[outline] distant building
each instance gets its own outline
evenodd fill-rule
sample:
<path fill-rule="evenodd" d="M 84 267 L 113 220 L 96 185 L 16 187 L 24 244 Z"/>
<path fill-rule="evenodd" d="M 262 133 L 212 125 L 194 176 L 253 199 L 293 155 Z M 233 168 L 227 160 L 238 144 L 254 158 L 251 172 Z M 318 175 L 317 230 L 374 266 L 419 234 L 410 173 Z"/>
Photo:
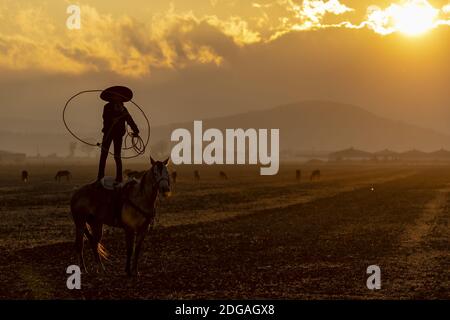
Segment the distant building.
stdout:
<path fill-rule="evenodd" d="M 388 149 L 386 149 L 373 153 L 374 157 L 378 160 L 388 161 L 391 160 L 398 160 L 399 158 L 399 153 L 396 152 Z"/>
<path fill-rule="evenodd" d="M 434 160 L 445 161 L 450 161 L 450 151 L 443 149 L 441 149 L 430 153 L 429 155 L 430 159 Z"/>
<path fill-rule="evenodd" d="M 430 160 L 430 154 L 429 154 L 425 152 L 413 149 L 399 154 L 399 158 L 402 160 L 415 161 L 419 161 Z"/>
<path fill-rule="evenodd" d="M 0 163 L 19 163 L 24 162 L 26 158 L 26 154 L 22 153 L 14 153 L 6 151 L 0 150 Z"/>
<path fill-rule="evenodd" d="M 328 155 L 330 161 L 335 161 L 354 160 L 369 160 L 374 158 L 374 154 L 364 151 L 352 148 L 351 148 L 331 153 Z"/>
<path fill-rule="evenodd" d="M 396 160 L 410 162 L 431 161 L 450 162 L 450 150 L 441 149 L 433 152 L 425 152 L 414 149 L 399 153 L 391 150 L 387 149 L 372 153 L 352 148 L 346 149 L 328 154 L 329 161 L 347 161 L 351 160 L 356 161 L 372 160 L 379 161 L 391 161 Z"/>

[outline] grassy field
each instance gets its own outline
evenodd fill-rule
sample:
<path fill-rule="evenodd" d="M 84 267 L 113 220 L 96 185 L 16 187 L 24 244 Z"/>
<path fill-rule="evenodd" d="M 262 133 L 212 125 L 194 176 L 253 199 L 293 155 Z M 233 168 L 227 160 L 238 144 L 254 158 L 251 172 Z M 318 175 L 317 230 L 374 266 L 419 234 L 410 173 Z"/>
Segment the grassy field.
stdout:
<path fill-rule="evenodd" d="M 260 177 L 257 168 L 241 167 L 221 167 L 198 168 L 202 179 L 196 183 L 193 178 L 193 167 L 177 168 L 179 178 L 172 197 L 159 203 L 156 227 L 147 238 L 140 265 L 141 277 L 129 280 L 124 273 L 125 257 L 123 230 L 106 228 L 103 242 L 111 255 L 106 274 L 87 273 L 82 275 L 82 290 L 67 290 L 65 268 L 76 263 L 73 244 L 74 230 L 68 206 L 71 194 L 79 186 L 92 181 L 96 174 L 94 166 L 51 167 L 29 167 L 30 181 L 26 185 L 19 180 L 21 167 L 0 167 L 0 298 L 16 299 L 31 298 L 93 299 L 252 298 L 325 299 L 355 298 L 360 299 L 394 298 L 450 299 L 450 237 L 449 220 L 450 166 L 341 166 L 321 165 L 312 167 L 284 164 L 278 176 Z M 381 266 L 382 290 L 371 291 L 366 288 L 366 268 L 373 264 Z M 73 181 L 57 183 L 52 179 L 59 168 L 73 171 Z M 319 168 L 323 179 L 313 182 L 308 181 L 310 171 Z M 93 271 L 92 253 L 86 249 L 87 266 Z M 296 168 L 302 169 L 302 182 L 295 181 Z M 219 179 L 219 170 L 226 170 L 229 180 Z M 136 165 L 133 169 L 145 169 Z"/>

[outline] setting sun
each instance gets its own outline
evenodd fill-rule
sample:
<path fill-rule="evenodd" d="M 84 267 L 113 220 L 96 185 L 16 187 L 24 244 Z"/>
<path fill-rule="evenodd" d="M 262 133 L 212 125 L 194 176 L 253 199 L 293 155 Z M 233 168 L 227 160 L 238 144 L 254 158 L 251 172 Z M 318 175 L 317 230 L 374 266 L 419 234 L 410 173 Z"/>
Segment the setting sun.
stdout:
<path fill-rule="evenodd" d="M 436 18 L 438 14 L 438 10 L 435 9 L 430 5 L 426 2 L 419 1 L 414 1 L 406 4 L 394 7 L 392 11 L 392 17 L 395 29 L 400 32 L 410 36 L 418 35 L 422 34 L 434 27 L 434 23 Z"/>

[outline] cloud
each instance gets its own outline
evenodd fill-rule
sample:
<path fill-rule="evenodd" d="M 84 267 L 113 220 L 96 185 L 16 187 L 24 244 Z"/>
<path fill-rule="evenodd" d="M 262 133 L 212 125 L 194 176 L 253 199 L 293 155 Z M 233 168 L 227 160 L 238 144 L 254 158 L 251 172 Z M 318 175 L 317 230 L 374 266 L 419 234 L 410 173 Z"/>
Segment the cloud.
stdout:
<path fill-rule="evenodd" d="M 266 3 L 260 3 L 256 2 L 252 3 L 253 7 L 261 11 L 267 17 L 271 11 L 283 12 L 277 18 L 278 24 L 271 27 L 272 32 L 267 39 L 270 41 L 275 39 L 285 34 L 294 30 L 298 31 L 299 30 L 304 31 L 315 30 L 335 26 L 324 22 L 325 18 L 329 16 L 337 16 L 354 11 L 354 9 L 343 4 L 338 0 L 305 0 L 301 1 L 287 0 L 275 0 L 277 1 Z"/>
<path fill-rule="evenodd" d="M 361 21 L 350 20 L 342 15 L 354 12 L 356 10 L 343 4 L 337 0 L 322 1 L 320 0 L 305 0 L 298 2 L 291 0 L 278 0 L 278 1 L 265 4 L 253 3 L 254 7 L 267 12 L 277 5 L 282 5 L 286 10 L 285 16 L 281 19 L 276 31 L 271 35 L 269 40 L 273 40 L 293 30 L 306 31 L 334 28 L 359 29 L 367 28 L 378 34 L 385 35 L 397 32 L 414 35 L 436 28 L 443 25 L 450 25 L 450 5 L 446 5 L 439 9 L 434 7 L 426 0 L 401 0 L 397 3 L 393 3 L 384 9 L 378 6 L 372 5 L 368 6 L 365 15 Z M 331 22 L 327 18 L 331 15 L 338 17 Z"/>
<path fill-rule="evenodd" d="M 265 4 L 255 2 L 251 4 L 253 5 L 252 6 L 255 8 L 269 8 L 273 6 L 273 3 L 263 3 Z"/>
<path fill-rule="evenodd" d="M 216 27 L 220 30 L 226 35 L 231 37 L 235 42 L 237 44 L 241 46 L 248 44 L 256 43 L 262 41 L 261 35 L 256 31 L 251 30 L 249 27 L 248 22 L 237 16 L 233 16 L 226 20 L 221 20 L 214 16 L 210 16 L 202 19 L 212 26 Z"/>
<path fill-rule="evenodd" d="M 447 7 L 443 7 L 441 10 L 434 8 L 427 0 L 410 0 L 392 4 L 386 8 L 382 9 L 376 6 L 372 6 L 368 8 L 368 12 L 367 19 L 364 23 L 367 27 L 380 34 L 384 35 L 396 32 L 402 32 L 408 34 L 419 34 L 436 27 L 449 22 L 449 20 L 441 19 L 439 17 L 440 13 L 445 13 Z"/>
<path fill-rule="evenodd" d="M 44 19 L 41 15 L 41 10 L 34 8 L 21 9 L 18 14 L 18 20 L 9 22 L 18 32 L 5 33 L 0 31 L 0 66 L 15 69 L 37 69 L 51 72 L 82 73 L 89 71 L 110 71 L 129 76 L 140 76 L 150 73 L 153 68 L 182 68 L 192 64 L 209 64 L 220 66 L 223 62 L 223 58 L 218 51 L 230 52 L 230 48 L 260 41 L 258 33 L 250 31 L 246 22 L 238 17 L 231 17 L 225 21 L 213 16 L 196 17 L 192 12 L 177 14 L 171 9 L 167 12 L 155 15 L 148 21 L 142 22 L 125 15 L 114 19 L 111 15 L 99 13 L 95 8 L 88 6 L 81 6 L 82 26 L 80 30 L 57 29 L 54 23 L 48 19 L 43 24 Z"/>
<path fill-rule="evenodd" d="M 427 0 L 408 0 L 392 4 L 385 8 L 370 6 L 360 21 L 354 21 L 354 9 L 337 0 L 275 0 L 266 3 L 250 2 L 249 7 L 253 14 L 247 17 L 237 14 L 221 17 L 209 14 L 198 15 L 191 11 L 180 13 L 175 11 L 173 6 L 167 11 L 154 14 L 147 20 L 139 20 L 125 14 L 117 16 L 99 12 L 96 8 L 86 5 L 81 7 L 82 23 L 82 30 L 68 30 L 57 21 L 48 16 L 45 4 L 24 5 L 9 1 L 0 5 L 0 68 L 19 70 L 39 70 L 52 73 L 82 74 L 88 72 L 110 72 L 131 77 L 140 77 L 150 74 L 156 69 L 168 69 L 175 70 L 197 65 L 223 66 L 244 47 L 269 43 L 288 33 L 328 29 L 368 29 L 378 34 L 386 35 L 395 32 L 413 33 L 450 24 L 449 14 L 450 4 L 436 9 Z M 405 13 L 411 15 L 411 20 L 401 18 Z"/>
<path fill-rule="evenodd" d="M 450 4 L 443 6 L 442 11 L 442 12 L 448 14 L 446 13 L 450 13 Z"/>
<path fill-rule="evenodd" d="M 310 26 L 319 25 L 325 15 L 325 14 L 329 13 L 337 15 L 353 11 L 353 9 L 346 6 L 342 4 L 337 0 L 320 1 L 316 0 L 304 0 L 302 5 L 292 5 L 292 9 L 296 12 L 298 18 L 303 21 L 306 26 Z"/>

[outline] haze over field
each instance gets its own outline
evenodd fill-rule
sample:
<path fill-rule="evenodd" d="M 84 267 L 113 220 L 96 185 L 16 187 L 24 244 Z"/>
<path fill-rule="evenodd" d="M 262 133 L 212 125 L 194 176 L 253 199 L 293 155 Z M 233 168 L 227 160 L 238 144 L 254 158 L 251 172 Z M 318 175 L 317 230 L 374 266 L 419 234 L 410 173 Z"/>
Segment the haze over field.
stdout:
<path fill-rule="evenodd" d="M 208 128 L 218 128 L 222 130 L 229 128 L 280 128 L 280 150 L 310 150 L 333 151 L 351 147 L 359 148 L 369 151 L 378 151 L 386 148 L 398 151 L 403 151 L 411 149 L 419 149 L 425 151 L 432 151 L 444 148 L 450 148 L 450 136 L 428 129 L 381 117 L 356 106 L 326 101 L 305 101 L 281 106 L 260 111 L 254 111 L 231 116 L 208 119 L 196 119 L 165 126 L 152 126 L 151 133 L 151 145 L 168 144 L 172 131 L 178 128 L 187 128 L 192 132 L 193 120 L 203 120 L 204 131 Z M 71 138 L 68 133 L 8 133 L 0 131 L 0 143 L 5 149 L 35 154 L 38 146 L 42 154 L 57 152 L 62 155 L 66 155 Z M 97 142 L 101 139 L 99 128 L 97 133 L 83 133 L 83 137 L 97 137 Z"/>

